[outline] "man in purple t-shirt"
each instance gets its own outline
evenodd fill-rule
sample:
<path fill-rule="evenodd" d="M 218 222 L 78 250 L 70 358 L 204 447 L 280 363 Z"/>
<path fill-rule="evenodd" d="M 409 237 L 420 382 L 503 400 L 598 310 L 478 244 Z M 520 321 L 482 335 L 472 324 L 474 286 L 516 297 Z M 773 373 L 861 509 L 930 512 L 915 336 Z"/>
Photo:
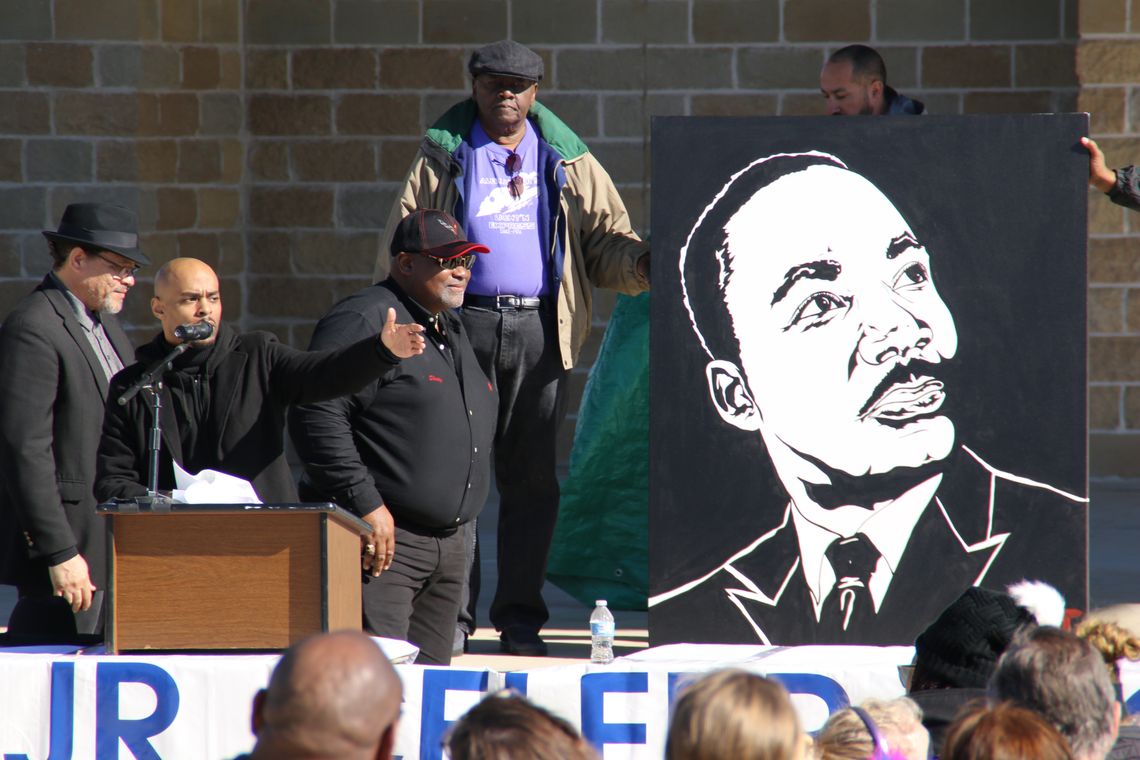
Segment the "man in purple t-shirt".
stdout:
<path fill-rule="evenodd" d="M 500 494 L 499 542 L 497 548 L 499 581 L 490 613 L 505 651 L 523 655 L 545 655 L 546 647 L 538 633 L 547 616 L 541 593 L 548 550 L 556 518 L 559 492 L 555 469 L 557 429 L 565 413 L 565 372 L 556 354 L 549 350 L 552 312 L 549 306 L 551 257 L 539 255 L 543 248 L 539 225 L 539 141 L 534 129 L 528 129 L 526 116 L 536 97 L 543 61 L 532 52 L 514 43 L 500 50 L 481 49 L 472 56 L 473 96 L 479 110 L 467 140 L 472 150 L 466 175 L 462 222 L 471 240 L 487 246 L 495 253 L 473 271 L 462 315 L 481 365 L 500 391 L 499 431 L 495 443 L 496 476 Z M 478 590 L 477 576 L 473 575 L 468 610 L 472 616 Z"/>
<path fill-rule="evenodd" d="M 470 239 L 493 250 L 474 267 L 461 314 L 478 361 L 500 395 L 494 463 L 500 498 L 498 533 L 498 584 L 489 614 L 507 653 L 542 656 L 547 650 L 538 633 L 549 616 L 542 595 L 547 558 L 558 509 L 559 489 L 555 466 L 557 430 L 564 416 L 568 373 L 579 358 L 591 328 L 592 287 L 603 287 L 634 295 L 649 288 L 649 247 L 637 236 L 613 181 L 578 136 L 535 97 L 544 72 L 542 57 L 517 42 L 504 40 L 476 49 L 467 65 L 473 80 L 471 97 L 454 104 L 429 127 L 390 213 L 380 248 L 385 250 L 401 220 L 417 209 L 444 209 L 462 223 Z M 458 626 L 462 633 L 473 631 L 474 596 Z M 388 256 L 377 257 L 375 279 L 388 276 Z"/>
<path fill-rule="evenodd" d="M 389 229 L 415 209 L 436 208 L 450 212 L 461 222 L 470 239 L 493 250 L 474 267 L 461 314 L 478 360 L 499 393 L 500 403 L 494 461 L 500 499 L 498 534 L 498 586 L 489 612 L 506 652 L 533 656 L 547 653 L 539 632 L 548 617 L 541 591 L 558 507 L 559 487 L 555 469 L 557 430 L 565 414 L 567 379 L 590 331 L 592 286 L 609 287 L 632 295 L 648 289 L 649 249 L 633 231 L 626 210 L 610 177 L 571 129 L 535 99 L 544 68 L 542 58 L 521 44 L 505 40 L 476 49 L 468 64 L 473 79 L 472 96 L 449 109 L 429 129 L 389 217 Z M 472 631 L 473 617 L 460 620 L 460 630 Z M 376 276 L 384 277 L 386 262 L 378 261 Z"/>
<path fill-rule="evenodd" d="M 494 142 L 477 120 L 469 133 L 474 170 L 468 174 L 466 201 L 466 228 L 471 239 L 493 248 L 496 255 L 485 257 L 473 271 L 470 286 L 475 294 L 482 296 L 514 295 L 524 297 L 540 297 L 548 294 L 550 259 L 534 254 L 542 247 L 539 233 L 538 140 L 533 130 L 528 130 L 513 148 Z"/>

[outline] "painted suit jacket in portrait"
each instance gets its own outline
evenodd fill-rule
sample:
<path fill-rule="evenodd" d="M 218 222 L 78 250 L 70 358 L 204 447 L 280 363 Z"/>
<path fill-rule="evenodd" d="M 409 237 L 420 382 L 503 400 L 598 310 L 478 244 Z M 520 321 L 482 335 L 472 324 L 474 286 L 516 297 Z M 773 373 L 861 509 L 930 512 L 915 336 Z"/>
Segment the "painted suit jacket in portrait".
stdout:
<path fill-rule="evenodd" d="M 953 456 L 937 492 L 918 519 L 876 613 L 839 635 L 818 621 L 805 576 L 789 504 L 778 525 L 705 576 L 649 598 L 652 645 L 676 642 L 759 643 L 778 645 L 829 644 L 907 645 L 971 584 L 999 589 L 1023 579 L 1042 580 L 1058 588 L 1071 606 L 1084 607 L 1086 593 L 1085 580 L 1070 569 L 1074 563 L 1056 561 L 1085 535 L 1087 499 L 992 467 L 964 445 Z M 1055 525 L 1055 529 L 1041 532 L 1040 525 Z"/>

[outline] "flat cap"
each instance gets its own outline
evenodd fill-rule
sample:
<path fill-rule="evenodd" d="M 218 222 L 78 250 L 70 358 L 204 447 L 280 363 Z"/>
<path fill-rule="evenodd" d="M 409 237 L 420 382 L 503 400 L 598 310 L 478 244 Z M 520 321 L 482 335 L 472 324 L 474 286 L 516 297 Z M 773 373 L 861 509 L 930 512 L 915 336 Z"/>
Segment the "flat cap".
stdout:
<path fill-rule="evenodd" d="M 542 80 L 544 73 L 544 63 L 540 56 L 525 46 L 512 40 L 502 40 L 482 47 L 474 51 L 469 61 L 468 68 L 471 75 L 490 74 L 511 76 L 531 80 L 537 82 Z"/>

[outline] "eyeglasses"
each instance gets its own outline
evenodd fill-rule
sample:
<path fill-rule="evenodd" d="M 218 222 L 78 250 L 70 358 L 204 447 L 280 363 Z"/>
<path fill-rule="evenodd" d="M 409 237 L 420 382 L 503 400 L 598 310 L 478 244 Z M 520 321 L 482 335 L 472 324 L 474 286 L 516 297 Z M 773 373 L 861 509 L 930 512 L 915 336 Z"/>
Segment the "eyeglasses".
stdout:
<path fill-rule="evenodd" d="M 430 259 L 437 263 L 441 269 L 452 270 L 461 267 L 470 270 L 475 262 L 476 258 L 476 254 L 472 253 L 465 254 L 446 259 L 440 258 L 427 253 L 420 253 L 420 255 Z"/>
<path fill-rule="evenodd" d="M 127 265 L 122 265 L 108 258 L 100 252 L 96 251 L 89 251 L 88 253 L 100 259 L 111 266 L 115 271 L 111 272 L 114 278 L 122 280 L 136 275 L 141 266 L 135 264 Z"/>
<path fill-rule="evenodd" d="M 519 173 L 522 167 L 522 159 L 520 155 L 511 150 L 504 164 L 505 169 L 509 178 L 508 187 L 511 197 L 517 199 L 522 196 L 525 188 L 524 183 L 523 176 Z"/>

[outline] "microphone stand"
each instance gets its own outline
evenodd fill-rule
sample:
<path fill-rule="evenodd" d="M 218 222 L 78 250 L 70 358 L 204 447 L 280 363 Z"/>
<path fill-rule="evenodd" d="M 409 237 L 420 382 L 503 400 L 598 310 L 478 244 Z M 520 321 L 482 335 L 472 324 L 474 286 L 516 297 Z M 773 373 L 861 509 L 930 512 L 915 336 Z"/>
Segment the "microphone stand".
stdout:
<path fill-rule="evenodd" d="M 177 345 L 162 359 L 147 369 L 117 400 L 120 405 L 125 405 L 138 393 L 145 390 L 152 412 L 152 423 L 148 445 L 148 495 L 135 500 L 140 507 L 159 508 L 169 509 L 173 499 L 158 493 L 159 456 L 161 448 L 161 428 L 160 411 L 162 407 L 161 392 L 163 387 L 162 375 L 174 360 L 192 346 L 188 341 Z"/>

